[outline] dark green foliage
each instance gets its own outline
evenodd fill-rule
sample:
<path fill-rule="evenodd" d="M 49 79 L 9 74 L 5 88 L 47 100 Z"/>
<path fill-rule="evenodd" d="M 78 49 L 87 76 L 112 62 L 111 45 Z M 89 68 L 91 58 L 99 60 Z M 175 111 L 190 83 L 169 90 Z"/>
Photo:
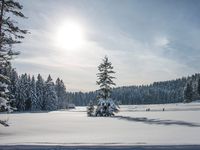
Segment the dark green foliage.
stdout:
<path fill-rule="evenodd" d="M 106 56 L 105 56 L 102 63 L 98 66 L 99 73 L 97 75 L 98 78 L 97 85 L 101 86 L 100 87 L 99 94 L 99 98 L 107 99 L 110 98 L 111 94 L 112 86 L 116 85 L 115 84 L 113 81 L 114 77 L 110 74 L 114 74 L 112 63 L 108 61 L 108 57 Z"/>
<path fill-rule="evenodd" d="M 63 109 L 67 107 L 67 104 L 70 103 L 66 101 L 66 88 L 63 81 L 59 78 L 57 78 L 55 86 L 56 93 L 58 98 L 58 107 L 59 109 Z"/>
<path fill-rule="evenodd" d="M 10 56 L 14 54 L 15 56 L 15 52 L 14 52 L 10 49 L 10 45 L 14 44 L 21 43 L 21 39 L 23 39 L 25 34 L 27 33 L 27 30 L 21 29 L 17 26 L 17 21 L 13 19 L 15 17 L 13 16 L 20 18 L 26 18 L 22 12 L 20 11 L 24 8 L 23 7 L 19 2 L 12 0 L 1 0 L 0 3 L 1 12 L 0 15 L 0 33 L 1 37 L 0 41 L 1 49 L 2 50 L 6 51 L 11 54 L 7 54 Z"/>
<path fill-rule="evenodd" d="M 91 100 L 87 107 L 87 115 L 89 116 L 93 116 L 94 114 L 94 106 L 92 101 Z"/>
<path fill-rule="evenodd" d="M 32 104 L 30 103 L 32 103 L 30 98 L 28 98 L 25 102 L 25 109 L 26 111 L 30 111 L 31 109 Z"/>
<path fill-rule="evenodd" d="M 13 44 L 21 43 L 21 39 L 25 38 L 24 37 L 23 35 L 27 33 L 27 30 L 20 29 L 17 25 L 17 21 L 13 19 L 16 17 L 21 18 L 25 18 L 25 17 L 21 11 L 23 7 L 20 3 L 13 0 L 0 0 L 0 107 L 0 111 L 5 109 L 6 110 L 10 111 L 13 109 L 10 106 L 13 100 L 13 94 L 9 91 L 9 87 L 7 87 L 12 85 L 12 81 L 10 79 L 11 63 L 10 61 L 14 58 L 12 57 L 19 54 L 19 52 L 15 52 L 12 48 Z M 6 125 L 1 122 L 0 123 L 1 124 Z"/>
<path fill-rule="evenodd" d="M 20 53 L 13 51 L 12 46 L 12 45 L 17 43 L 21 43 L 21 39 L 25 38 L 22 36 L 28 32 L 25 30 L 20 29 L 17 25 L 17 24 L 16 20 L 12 19 L 15 17 L 25 18 L 21 11 L 23 6 L 18 3 L 20 2 L 16 2 L 12 0 L 0 0 L 0 74 L 2 78 L 7 79 L 7 81 L 5 82 L 2 80 L 0 80 L 4 82 L 1 83 L 5 83 L 9 85 L 12 84 L 12 80 L 11 82 L 9 78 L 10 76 L 11 65 L 10 60 L 14 57 L 12 56 L 17 55 Z M 1 87 L 0 92 L 0 93 L 4 93 L 4 100 L 5 98 L 8 102 L 9 101 L 11 97 L 10 92 L 5 92 L 6 90 L 6 88 L 2 89 Z"/>
<path fill-rule="evenodd" d="M 95 116 L 102 116 L 106 117 L 108 116 L 112 116 L 116 115 L 113 113 L 117 113 L 119 112 L 119 108 L 121 108 L 117 105 L 115 103 L 112 99 L 107 99 L 105 100 L 101 98 L 101 99 L 98 100 L 97 108 L 96 108 L 95 112 Z"/>
<path fill-rule="evenodd" d="M 41 111 L 41 110 L 45 111 L 49 111 L 64 108 L 66 108 L 67 103 L 67 99 L 65 98 L 66 92 L 64 87 L 65 87 L 64 83 L 60 80 L 61 85 L 60 88 L 57 88 L 58 85 L 54 83 L 50 75 L 49 75 L 47 80 L 45 82 L 43 79 L 41 75 L 39 73 L 36 80 L 34 76 L 31 77 L 25 73 L 19 76 L 16 75 L 17 82 L 14 82 L 15 92 L 11 93 L 16 97 L 15 105 L 18 111 Z M 58 102 L 58 97 L 63 99 L 62 100 L 62 104 Z M 59 106 L 58 108 L 59 104 L 61 104 L 60 107 Z"/>
<path fill-rule="evenodd" d="M 99 73 L 97 75 L 98 80 L 96 84 L 100 86 L 98 97 L 98 102 L 96 110 L 95 116 L 113 116 L 115 111 L 117 108 L 117 107 L 111 97 L 112 87 L 116 85 L 112 80 L 116 78 L 111 75 L 114 74 L 112 63 L 110 62 L 109 61 L 107 56 L 105 56 L 102 63 L 98 66 Z"/>
<path fill-rule="evenodd" d="M 157 104 L 170 103 L 174 103 L 183 102 L 184 100 L 184 91 L 187 83 L 190 81 L 193 89 L 193 93 L 192 100 L 196 100 L 200 99 L 200 94 L 199 94 L 197 89 L 200 77 L 200 74 L 195 74 L 193 75 L 188 77 L 184 77 L 179 79 L 167 81 L 158 82 L 154 82 L 154 83 L 149 85 L 133 86 L 128 86 L 113 88 L 112 91 L 111 95 L 114 100 L 118 100 L 120 102 L 119 104 L 127 105 L 136 104 Z M 93 91 L 95 92 L 89 92 L 85 93 L 79 92 L 73 92 L 75 93 L 69 92 L 67 93 L 68 99 L 78 106 L 86 106 L 89 102 L 90 99 L 95 99 L 94 103 L 97 104 L 97 102 L 96 98 L 98 95 L 98 91 Z"/>
<path fill-rule="evenodd" d="M 187 83 L 186 86 L 184 93 L 184 99 L 185 97 L 184 102 L 191 102 L 193 97 L 193 88 L 191 83 Z"/>
<path fill-rule="evenodd" d="M 200 95 L 200 79 L 198 79 L 198 85 L 197 90 L 199 97 Z"/>

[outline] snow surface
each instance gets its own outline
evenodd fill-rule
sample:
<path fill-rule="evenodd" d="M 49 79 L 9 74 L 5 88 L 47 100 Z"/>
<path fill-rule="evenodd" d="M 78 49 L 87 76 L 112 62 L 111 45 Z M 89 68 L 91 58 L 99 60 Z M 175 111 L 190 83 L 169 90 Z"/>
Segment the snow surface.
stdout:
<path fill-rule="evenodd" d="M 0 145 L 65 145 L 69 146 L 78 145 L 148 145 L 200 145 L 200 103 L 196 102 L 197 103 L 183 104 L 180 103 L 176 104 L 152 105 L 133 105 L 121 106 L 121 111 L 114 117 L 87 117 L 86 111 L 86 107 L 78 107 L 75 109 L 70 111 L 66 110 L 47 112 L 33 113 L 24 113 L 0 114 L 0 119 L 9 119 L 10 127 L 6 127 L 0 126 Z M 150 107 L 150 112 L 145 110 Z M 166 111 L 162 111 L 164 107 Z"/>

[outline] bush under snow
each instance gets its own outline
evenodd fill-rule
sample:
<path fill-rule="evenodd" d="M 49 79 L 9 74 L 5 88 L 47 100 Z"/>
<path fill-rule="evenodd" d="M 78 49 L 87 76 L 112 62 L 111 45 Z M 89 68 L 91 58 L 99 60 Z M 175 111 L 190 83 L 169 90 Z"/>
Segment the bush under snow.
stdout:
<path fill-rule="evenodd" d="M 119 110 L 119 106 L 115 104 L 113 100 L 111 98 L 107 99 L 106 99 L 100 98 L 102 99 L 99 99 L 97 106 L 96 113 L 95 111 L 95 116 L 114 116 L 114 113 L 117 113 Z"/>

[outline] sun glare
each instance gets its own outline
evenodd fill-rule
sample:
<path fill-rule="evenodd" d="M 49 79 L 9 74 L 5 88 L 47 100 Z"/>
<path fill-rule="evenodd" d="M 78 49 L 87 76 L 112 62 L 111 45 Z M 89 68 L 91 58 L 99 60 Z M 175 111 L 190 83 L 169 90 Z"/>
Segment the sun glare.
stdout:
<path fill-rule="evenodd" d="M 59 47 L 69 50 L 77 49 L 83 46 L 85 39 L 84 30 L 82 26 L 78 23 L 73 21 L 68 21 L 61 25 L 58 29 L 56 39 L 56 45 Z"/>

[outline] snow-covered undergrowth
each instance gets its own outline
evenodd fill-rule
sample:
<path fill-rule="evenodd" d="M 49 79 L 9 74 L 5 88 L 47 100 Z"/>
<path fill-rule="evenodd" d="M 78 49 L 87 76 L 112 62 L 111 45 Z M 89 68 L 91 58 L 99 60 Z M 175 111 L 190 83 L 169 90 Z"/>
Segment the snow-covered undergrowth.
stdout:
<path fill-rule="evenodd" d="M 150 105 L 137 105 L 121 106 L 121 111 L 114 117 L 87 117 L 86 111 L 86 107 L 77 107 L 75 110 L 65 111 L 66 110 L 38 113 L 13 113 L 8 115 L 4 114 L 0 114 L 0 118 L 5 120 L 9 118 L 10 127 L 6 127 L 0 126 L 0 145 L 11 145 L 15 144 L 19 145 L 24 144 L 28 145 L 37 144 L 80 145 L 135 145 L 139 144 L 154 145 L 180 145 L 200 144 L 200 103 L 180 104 Z M 151 111 L 146 111 L 149 107 Z M 164 107 L 166 111 L 162 111 Z"/>

